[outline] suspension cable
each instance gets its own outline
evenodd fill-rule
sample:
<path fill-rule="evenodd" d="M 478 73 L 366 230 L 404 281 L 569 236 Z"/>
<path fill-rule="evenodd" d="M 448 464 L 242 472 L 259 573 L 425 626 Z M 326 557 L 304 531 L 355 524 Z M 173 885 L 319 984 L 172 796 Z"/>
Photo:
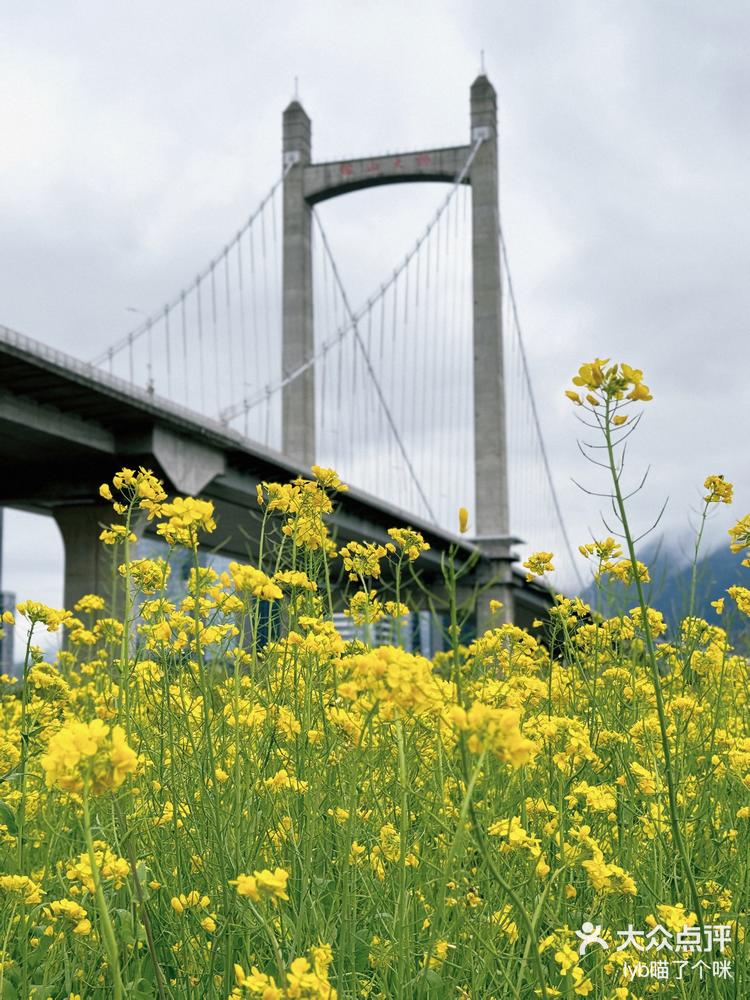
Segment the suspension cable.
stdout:
<path fill-rule="evenodd" d="M 367 310 L 385 294 L 408 266 L 413 257 L 417 254 L 456 192 L 464 182 L 483 140 L 482 136 L 478 137 L 470 151 L 465 164 L 456 177 L 447 196 L 440 205 L 436 213 L 403 261 L 374 295 L 353 315 L 352 319 L 344 323 L 334 336 L 324 343 L 319 349 L 287 375 L 268 385 L 258 394 L 227 407 L 220 414 L 221 421 L 227 423 L 242 413 L 244 409 L 251 409 L 264 401 L 269 394 L 277 393 L 302 375 L 347 335 L 365 314 Z"/>
<path fill-rule="evenodd" d="M 543 436 L 525 348 L 512 279 L 509 266 L 507 250 L 502 229 L 499 227 L 499 238 L 503 263 L 506 272 L 508 292 L 516 331 L 522 368 L 530 402 L 532 416 L 536 431 L 545 472 L 553 504 L 565 545 L 579 585 L 583 589 L 585 585 L 575 558 L 572 545 L 565 525 L 559 500 L 552 475 L 549 459 Z"/>
<path fill-rule="evenodd" d="M 170 311 L 180 304 L 182 296 L 191 292 L 197 287 L 202 280 L 210 276 L 211 272 L 226 254 L 242 237 L 251 227 L 285 179 L 294 164 L 289 162 L 285 167 L 281 175 L 276 181 L 243 226 L 236 234 L 231 243 L 225 246 L 220 253 L 211 259 L 206 267 L 197 276 L 191 284 L 166 305 L 124 335 L 92 360 L 91 364 L 97 366 L 102 364 L 113 354 L 117 354 L 149 331 L 149 324 L 153 323 L 156 316 L 166 310 Z"/>

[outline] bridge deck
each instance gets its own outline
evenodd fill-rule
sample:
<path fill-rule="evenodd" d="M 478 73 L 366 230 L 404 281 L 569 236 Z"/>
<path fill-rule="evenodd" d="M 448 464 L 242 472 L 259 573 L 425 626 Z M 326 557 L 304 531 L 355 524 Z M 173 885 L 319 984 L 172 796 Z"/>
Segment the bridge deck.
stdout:
<path fill-rule="evenodd" d="M 102 521 L 108 519 L 108 509 L 91 504 L 98 494 L 98 486 L 124 464 L 144 463 L 154 468 L 175 492 L 199 492 L 216 503 L 226 553 L 246 556 L 248 509 L 255 510 L 255 486 L 262 481 L 285 481 L 308 472 L 297 467 L 279 454 L 208 418 L 134 386 L 95 367 L 6 328 L 0 330 L 0 505 L 47 513 L 59 517 L 77 505 L 90 505 Z M 438 577 L 442 554 L 455 545 L 462 560 L 479 551 L 480 562 L 487 561 L 472 541 L 425 522 L 354 487 L 342 495 L 331 525 L 340 538 L 387 540 L 387 527 L 408 524 L 422 532 L 432 548 L 421 561 L 427 576 Z M 543 610 L 550 601 L 544 588 L 526 584 L 522 574 L 514 568 L 512 578 L 531 614 Z"/>

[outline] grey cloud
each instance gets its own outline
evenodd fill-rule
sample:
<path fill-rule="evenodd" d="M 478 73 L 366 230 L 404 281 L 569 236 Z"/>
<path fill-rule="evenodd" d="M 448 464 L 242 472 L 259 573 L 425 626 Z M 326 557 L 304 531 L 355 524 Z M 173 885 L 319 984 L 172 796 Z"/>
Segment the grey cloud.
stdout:
<path fill-rule="evenodd" d="M 579 362 L 599 354 L 643 366 L 655 396 L 634 446 L 633 470 L 652 462 L 650 487 L 634 502 L 639 522 L 672 495 L 666 527 L 681 532 L 704 475 L 719 470 L 736 482 L 740 514 L 747 508 L 750 476 L 742 434 L 747 421 L 748 164 L 750 147 L 745 95 L 750 91 L 750 10 L 744 2 L 612 2 L 536 0 L 521 3 L 289 3 L 282 5 L 137 2 L 114 8 L 83 0 L 56 8 L 34 1 L 5 12 L 6 32 L 0 44 L 0 81 L 5 97 L 0 124 L 8 140 L 0 154 L 0 321 L 85 358 L 124 332 L 133 320 L 124 308 L 155 309 L 180 288 L 236 230 L 279 171 L 280 116 L 299 75 L 302 101 L 313 118 L 314 155 L 332 157 L 466 141 L 469 87 L 483 50 L 500 98 L 503 220 L 542 420 L 564 508 L 576 541 L 597 525 L 599 504 L 572 487 L 570 474 L 597 485 L 575 448 L 576 425 L 561 393 Z M 354 301 L 368 295 L 402 256 L 442 195 L 439 188 L 353 195 L 320 208 Z M 21 559 L 6 567 L 6 581 L 22 592 L 33 582 Z M 32 529 L 18 515 L 10 522 L 18 549 L 31 548 Z"/>

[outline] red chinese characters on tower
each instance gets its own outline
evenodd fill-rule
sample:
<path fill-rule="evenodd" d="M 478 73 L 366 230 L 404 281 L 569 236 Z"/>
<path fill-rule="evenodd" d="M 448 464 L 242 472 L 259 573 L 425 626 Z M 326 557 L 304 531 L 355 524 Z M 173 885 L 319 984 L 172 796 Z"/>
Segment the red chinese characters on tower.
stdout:
<path fill-rule="evenodd" d="M 342 163 L 339 168 L 340 175 L 343 177 L 348 177 L 353 174 L 354 168 L 351 163 Z"/>
<path fill-rule="evenodd" d="M 418 167 L 426 167 L 430 165 L 432 159 L 430 155 L 426 153 L 422 153 L 416 156 L 416 162 Z"/>

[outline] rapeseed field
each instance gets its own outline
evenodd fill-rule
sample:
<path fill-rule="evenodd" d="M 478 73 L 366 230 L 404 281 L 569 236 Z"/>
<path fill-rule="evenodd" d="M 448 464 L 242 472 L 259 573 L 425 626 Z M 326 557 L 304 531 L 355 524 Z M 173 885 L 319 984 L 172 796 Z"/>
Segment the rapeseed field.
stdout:
<path fill-rule="evenodd" d="M 581 367 L 567 396 L 600 445 L 595 458 L 609 470 L 617 532 L 581 547 L 602 587 L 616 580 L 634 589 L 636 604 L 604 619 L 577 597 L 552 595 L 549 613 L 531 634 L 507 622 L 496 601 L 489 630 L 465 642 L 467 609 L 456 604 L 462 570 L 456 549 L 443 559 L 444 586 L 432 602 L 442 609 L 445 646 L 431 661 L 398 644 L 407 591 L 416 592 L 425 540 L 415 529 L 394 527 L 387 544 L 333 541 L 327 521 L 343 485 L 334 471 L 313 466 L 311 478 L 259 485 L 260 545 L 252 560 L 218 573 L 198 557 L 217 526 L 210 501 L 168 496 L 149 470 L 121 469 L 100 491 L 114 511 L 101 539 L 113 554 L 111 602 L 94 593 L 64 611 L 25 600 L 15 611 L 31 625 L 21 682 L 2 678 L 0 704 L 0 999 L 315 998 L 517 998 L 746 997 L 750 794 L 749 665 L 720 628 L 695 616 L 694 589 L 675 635 L 643 598 L 649 570 L 636 557 L 622 481 L 621 450 L 652 396 L 638 369 L 600 359 Z M 345 641 L 333 623 L 334 577 L 348 580 L 345 607 L 360 637 Z M 188 551 L 193 565 L 183 598 L 169 597 L 170 555 Z M 165 559 L 138 557 L 137 532 L 150 520 L 170 552 Z M 703 517 L 732 500 L 732 486 L 719 475 L 706 478 Z M 64 649 L 49 663 L 38 645 L 40 633 L 64 630 Z M 750 590 L 738 585 L 715 600 L 750 615 Z M 524 563 L 530 577 L 545 578 L 555 553 L 538 552 Z M 750 515 L 732 528 L 730 543 L 738 553 L 750 546 Z M 374 645 L 374 626 L 386 618 L 393 622 L 394 645 Z"/>

